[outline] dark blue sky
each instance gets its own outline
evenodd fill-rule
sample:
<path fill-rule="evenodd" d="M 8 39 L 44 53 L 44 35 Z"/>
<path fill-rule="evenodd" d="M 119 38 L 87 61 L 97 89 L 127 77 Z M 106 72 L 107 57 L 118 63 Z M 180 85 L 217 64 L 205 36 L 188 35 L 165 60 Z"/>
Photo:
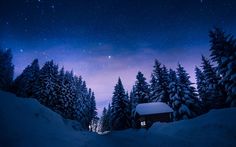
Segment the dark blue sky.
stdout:
<path fill-rule="evenodd" d="M 65 66 L 65 68 L 74 70 L 76 74 L 82 75 L 89 85 L 95 92 L 99 109 L 108 103 L 112 95 L 113 87 L 117 80 L 118 76 L 122 77 L 125 88 L 129 90 L 134 83 L 136 74 L 138 70 L 143 71 L 145 75 L 149 80 L 154 60 L 156 58 L 169 67 L 175 68 L 178 61 L 182 63 L 191 75 L 194 81 L 193 67 L 200 64 L 200 57 L 202 53 L 208 55 L 209 44 L 208 31 L 215 26 L 223 28 L 225 31 L 236 34 L 236 0 L 95 0 L 0 0 L 0 47 L 5 48 L 12 48 L 16 74 L 18 74 L 35 58 L 39 58 L 41 64 L 47 60 L 53 59 L 61 66 Z"/>

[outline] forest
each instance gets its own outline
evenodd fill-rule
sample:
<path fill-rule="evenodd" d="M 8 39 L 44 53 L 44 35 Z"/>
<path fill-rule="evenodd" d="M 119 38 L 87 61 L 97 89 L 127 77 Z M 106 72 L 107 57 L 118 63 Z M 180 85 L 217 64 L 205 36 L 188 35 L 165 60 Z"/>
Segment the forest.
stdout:
<path fill-rule="evenodd" d="M 202 61 L 201 65 L 196 65 L 195 71 L 196 77 L 196 86 L 190 81 L 190 77 L 181 63 L 177 63 L 177 69 L 169 69 L 157 59 L 154 62 L 153 70 L 151 74 L 151 81 L 147 82 L 141 71 L 137 73 L 135 84 L 129 94 L 124 88 L 120 77 L 115 85 L 111 104 L 104 108 L 100 121 L 97 115 L 95 96 L 94 92 L 86 86 L 86 82 L 81 77 L 74 74 L 73 71 L 65 71 L 63 67 L 59 69 L 58 65 L 53 62 L 53 60 L 47 62 L 40 68 L 37 58 L 23 70 L 23 72 L 14 79 L 14 66 L 12 62 L 12 54 L 10 49 L 0 50 L 0 89 L 6 91 L 14 93 L 17 96 L 27 98 L 33 98 L 37 100 L 43 105 L 49 108 L 67 119 L 75 120 L 80 123 L 83 130 L 92 130 L 93 126 L 98 126 L 99 131 L 121 130 L 131 128 L 141 128 L 134 120 L 134 112 L 137 104 L 153 102 L 162 102 L 167 104 L 174 110 L 173 121 L 177 121 L 185 119 L 191 119 L 206 113 L 213 109 L 219 109 L 229 107 L 236 107 L 236 39 L 230 34 L 226 34 L 222 29 L 216 28 L 209 32 L 210 44 L 210 57 L 206 57 L 202 54 Z"/>

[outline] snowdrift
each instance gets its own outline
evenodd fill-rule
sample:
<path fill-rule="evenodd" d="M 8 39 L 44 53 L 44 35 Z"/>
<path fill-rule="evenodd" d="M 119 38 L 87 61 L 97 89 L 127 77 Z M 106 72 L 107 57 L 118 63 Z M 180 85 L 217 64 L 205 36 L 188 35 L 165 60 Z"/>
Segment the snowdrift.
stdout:
<path fill-rule="evenodd" d="M 61 116 L 44 106 L 40 104 L 37 100 L 29 98 L 19 98 L 12 94 L 0 91 L 0 147 L 5 147 L 14 146 L 20 147 L 57 146 L 62 147 L 66 146 L 71 147 L 80 145 L 85 146 L 88 138 L 87 134 L 92 137 L 96 133 L 91 133 L 76 131 L 76 129 L 79 129 L 79 125 L 75 121 L 63 119 Z"/>
<path fill-rule="evenodd" d="M 12 94 L 0 91 L 0 147 L 16 147 L 33 147 L 49 146 L 66 147 L 101 146 L 105 147 L 118 146 L 163 146 L 215 146 L 213 147 L 222 146 L 236 146 L 236 108 L 231 108 L 211 111 L 207 114 L 191 120 L 186 120 L 170 123 L 156 123 L 148 130 L 144 129 L 136 130 L 130 129 L 123 131 L 112 132 L 104 135 L 99 135 L 94 133 L 82 131 L 77 131 L 73 128 L 78 127 L 76 123 L 69 120 L 65 120 L 60 116 L 54 112 L 38 103 L 35 99 L 23 98 L 19 98 Z"/>

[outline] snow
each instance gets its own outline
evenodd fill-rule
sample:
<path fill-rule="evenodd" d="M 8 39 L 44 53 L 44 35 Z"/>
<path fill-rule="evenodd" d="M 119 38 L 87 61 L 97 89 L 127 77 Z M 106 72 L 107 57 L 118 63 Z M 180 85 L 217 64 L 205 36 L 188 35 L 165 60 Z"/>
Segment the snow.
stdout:
<path fill-rule="evenodd" d="M 89 136 L 97 135 L 94 133 L 80 132 L 75 130 L 80 129 L 80 124 L 74 121 L 70 120 L 66 120 L 56 113 L 47 108 L 43 106 L 38 102 L 34 99 L 26 98 L 20 98 L 16 97 L 12 94 L 0 92 L 0 139 L 0 147 L 5 146 L 29 147 L 48 146 L 52 144 L 59 147 L 68 146 L 73 147 L 79 144 L 83 146 L 89 140 Z"/>
<path fill-rule="evenodd" d="M 53 112 L 49 109 L 43 106 L 33 99 L 16 97 L 12 94 L 0 91 L 0 147 L 39 147 L 46 146 L 66 147 L 64 146 L 73 147 L 95 147 L 99 146 L 108 147 L 133 146 L 137 147 L 150 146 L 171 146 L 175 147 L 180 146 L 189 146 L 193 147 L 206 146 L 213 147 L 224 146 L 236 146 L 236 108 L 230 108 L 210 111 L 209 113 L 194 119 L 168 123 L 155 123 L 149 130 L 143 129 L 136 130 L 132 129 L 121 131 L 106 132 L 101 135 L 95 133 L 75 130 L 76 125 L 78 130 L 79 128 L 78 124 L 74 121 L 62 119 L 59 115 Z"/>
<path fill-rule="evenodd" d="M 152 103 L 146 103 L 138 104 L 136 107 L 136 112 L 141 115 L 157 114 L 160 113 L 169 113 L 174 111 L 166 104 L 161 102 L 154 102 Z"/>

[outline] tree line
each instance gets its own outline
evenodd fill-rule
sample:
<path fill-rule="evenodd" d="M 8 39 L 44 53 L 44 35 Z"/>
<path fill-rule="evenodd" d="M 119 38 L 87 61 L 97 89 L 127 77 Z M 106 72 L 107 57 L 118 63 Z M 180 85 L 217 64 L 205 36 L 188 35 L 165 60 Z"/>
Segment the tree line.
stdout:
<path fill-rule="evenodd" d="M 215 28 L 209 32 L 210 42 L 210 51 L 211 53 L 209 58 L 202 56 L 202 62 L 199 67 L 195 66 L 196 84 L 196 88 L 194 87 L 189 75 L 181 64 L 178 64 L 176 70 L 171 69 L 167 69 L 165 65 L 161 64 L 158 60 L 155 60 L 151 76 L 150 85 L 146 80 L 143 74 L 139 71 L 136 77 L 136 81 L 130 93 L 125 92 L 121 79 L 119 78 L 114 90 L 111 104 L 104 108 L 100 122 L 100 131 L 119 130 L 130 128 L 139 128 L 140 124 L 134 119 L 135 109 L 138 104 L 153 102 L 162 102 L 167 104 L 174 110 L 173 117 L 173 121 L 176 121 L 184 119 L 190 119 L 206 113 L 212 109 L 217 109 L 229 107 L 236 107 L 236 40 L 231 34 L 227 34 L 219 28 Z"/>
<path fill-rule="evenodd" d="M 56 112 L 66 119 L 76 120 L 81 124 L 81 128 L 87 130 L 96 123 L 98 119 L 96 109 L 96 105 L 94 92 L 89 88 L 87 88 L 86 83 L 81 76 L 77 77 L 72 71 L 65 71 L 64 68 L 59 69 L 58 65 L 55 64 L 52 60 L 45 63 L 41 69 L 39 65 L 38 59 L 35 59 L 32 64 L 27 66 L 20 75 L 13 80 L 14 67 L 12 63 L 12 54 L 10 49 L 4 50 L 0 50 L 0 89 L 7 91 L 13 92 L 20 97 L 31 98 L 35 98 L 42 104 Z"/>

